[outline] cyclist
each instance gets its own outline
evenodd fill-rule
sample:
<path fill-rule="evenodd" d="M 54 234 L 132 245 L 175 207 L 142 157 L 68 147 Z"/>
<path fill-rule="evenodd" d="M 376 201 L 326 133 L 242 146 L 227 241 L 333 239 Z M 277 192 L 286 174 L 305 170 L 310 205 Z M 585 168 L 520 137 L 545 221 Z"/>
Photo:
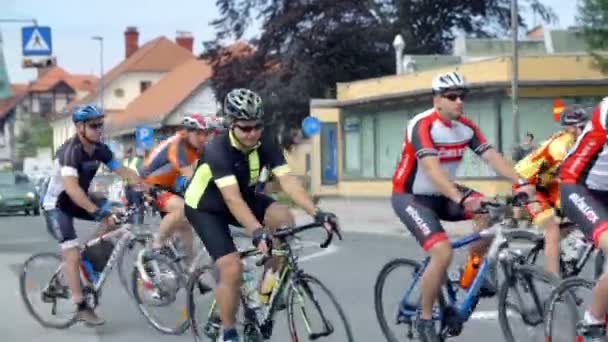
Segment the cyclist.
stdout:
<path fill-rule="evenodd" d="M 433 342 L 439 341 L 432 318 L 432 308 L 440 290 L 444 276 L 451 261 L 453 251 L 440 221 L 459 221 L 473 218 L 472 212 L 479 208 L 483 195 L 465 187 L 454 183 L 455 175 L 467 146 L 494 168 L 496 172 L 522 187 L 521 191 L 528 190 L 527 181 L 519 177 L 509 162 L 490 145 L 477 125 L 463 115 L 464 101 L 468 91 L 464 77 L 455 72 L 436 75 L 432 82 L 433 108 L 419 114 L 409 121 L 401 158 L 393 177 L 392 205 L 395 212 L 421 245 L 431 256 L 431 260 L 422 277 L 422 309 L 417 326 L 422 341 Z M 470 256 L 465 269 L 471 269 L 485 252 L 488 242 L 484 241 L 472 246 Z M 479 230 L 487 227 L 487 219 L 476 222 L 475 229 Z M 490 292 L 494 291 L 486 284 Z"/>
<path fill-rule="evenodd" d="M 566 108 L 560 117 L 560 122 L 564 129 L 554 135 L 516 164 L 515 169 L 520 176 L 536 187 L 536 202 L 528 204 L 526 208 L 532 217 L 534 224 L 545 229 L 545 253 L 547 260 L 546 269 L 559 277 L 560 273 L 560 234 L 559 225 L 555 217 L 555 208 L 559 208 L 559 186 L 557 178 L 557 172 L 559 167 L 589 118 L 582 107 L 576 105 Z"/>
<path fill-rule="evenodd" d="M 608 98 L 606 96 L 594 110 L 589 121 L 577 139 L 574 146 L 567 156 L 560 168 L 561 189 L 560 196 L 562 209 L 567 218 L 578 225 L 586 233 L 592 236 L 595 243 L 604 253 L 608 253 L 608 188 Z M 608 274 L 604 273 L 598 280 L 593 291 L 594 300 L 586 312 L 582 321 L 577 326 L 579 335 L 587 342 L 596 341 L 605 341 L 606 331 L 606 316 L 608 304 Z"/>
<path fill-rule="evenodd" d="M 301 207 L 318 221 L 326 223 L 335 223 L 335 215 L 317 209 L 306 191 L 295 177 L 290 175 L 290 171 L 282 152 L 275 139 L 263 130 L 263 106 L 261 97 L 249 89 L 234 89 L 226 95 L 223 105 L 224 116 L 229 120 L 229 131 L 217 137 L 207 145 L 205 153 L 199 161 L 185 195 L 186 215 L 219 269 L 219 282 L 216 293 L 223 329 L 223 341 L 239 341 L 235 327 L 242 273 L 242 264 L 229 231 L 229 224 L 244 227 L 252 236 L 253 245 L 265 253 L 271 248 L 270 232 L 282 226 L 294 224 L 294 217 L 287 207 L 276 202 L 271 198 L 263 194 L 254 192 L 262 168 L 266 167 L 277 177 L 282 189 Z M 278 260 L 272 260 L 273 267 L 277 267 Z"/>
<path fill-rule="evenodd" d="M 76 134 L 65 142 L 57 151 L 54 172 L 48 186 L 44 201 L 44 206 L 47 214 L 50 227 L 58 237 L 65 265 L 64 272 L 65 277 L 72 294 L 72 298 L 77 307 L 77 319 L 85 322 L 86 325 L 93 326 L 104 324 L 104 320 L 97 316 L 84 300 L 80 280 L 80 267 L 81 259 L 78 241 L 73 222 L 74 218 L 101 221 L 107 228 L 113 225 L 109 204 L 99 199 L 90 198 L 86 193 L 101 163 L 120 176 L 126 178 L 133 184 L 143 185 L 141 179 L 131 170 L 122 166 L 120 162 L 115 159 L 109 147 L 101 142 L 103 129 L 103 112 L 94 105 L 87 105 L 76 109 L 73 113 L 72 119 L 76 127 Z"/>
<path fill-rule="evenodd" d="M 153 243 L 153 250 L 160 250 L 166 241 L 175 231 L 179 231 L 186 248 L 187 257 L 192 257 L 193 234 L 184 214 L 184 203 L 182 194 L 189 179 L 191 178 L 196 161 L 203 152 L 204 147 L 208 140 L 213 137 L 219 127 L 214 116 L 208 117 L 195 113 L 189 115 L 185 115 L 182 121 L 182 128 L 171 137 L 161 142 L 150 154 L 145 160 L 141 174 L 146 183 L 166 188 L 158 195 L 157 205 L 163 217 L 160 223 L 159 237 Z M 166 189 L 173 188 L 173 192 Z"/>

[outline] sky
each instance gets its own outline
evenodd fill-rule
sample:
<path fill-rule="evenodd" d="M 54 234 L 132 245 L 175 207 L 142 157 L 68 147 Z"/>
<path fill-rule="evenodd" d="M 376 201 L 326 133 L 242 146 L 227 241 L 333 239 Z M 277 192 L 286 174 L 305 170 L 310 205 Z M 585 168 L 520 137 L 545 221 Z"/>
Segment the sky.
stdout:
<path fill-rule="evenodd" d="M 178 30 L 192 32 L 195 38 L 194 53 L 202 52 L 202 41 L 213 38 L 214 30 L 208 23 L 219 15 L 214 0 L 109 0 L 102 1 L 62 0 L 2 0 L 2 10 L 0 19 L 21 19 L 36 18 L 40 26 L 50 26 L 52 30 L 54 54 L 59 65 L 71 73 L 100 75 L 99 42 L 91 39 L 92 36 L 102 36 L 104 40 L 104 70 L 108 70 L 124 59 L 124 32 L 127 26 L 136 26 L 139 31 L 139 41 L 140 45 L 161 35 L 173 40 Z M 34 69 L 22 69 L 21 64 L 21 27 L 30 24 L 24 23 L 0 23 L 0 29 L 3 37 L 4 53 L 11 83 L 24 83 L 35 78 L 36 74 Z M 558 27 L 567 27 L 575 24 L 576 0 L 542 0 L 542 2 L 552 7 L 558 15 L 559 19 Z M 534 18 L 525 16 L 531 26 Z"/>

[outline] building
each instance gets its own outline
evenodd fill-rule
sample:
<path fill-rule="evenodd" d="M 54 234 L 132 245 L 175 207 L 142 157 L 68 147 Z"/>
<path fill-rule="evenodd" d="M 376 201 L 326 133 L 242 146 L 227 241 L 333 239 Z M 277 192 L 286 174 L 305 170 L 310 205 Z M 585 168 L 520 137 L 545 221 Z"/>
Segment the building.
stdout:
<path fill-rule="evenodd" d="M 109 120 L 121 121 L 121 118 L 113 118 L 114 115 L 120 116 L 127 108 L 130 103 L 159 81 L 166 74 L 181 64 L 195 58 L 192 53 L 193 43 L 193 37 L 187 33 L 179 32 L 174 42 L 162 36 L 148 42 L 140 47 L 139 42 L 139 31 L 134 27 L 128 27 L 124 33 L 125 49 L 125 59 L 105 74 L 100 81 L 104 89 L 95 89 L 89 94 L 83 98 L 73 102 L 62 112 L 57 113 L 52 121 L 53 131 L 53 144 L 55 148 L 59 147 L 64 141 L 75 134 L 74 126 L 71 120 L 70 112 L 75 106 L 92 103 L 102 105 Z"/>
<path fill-rule="evenodd" d="M 465 111 L 480 127 L 492 144 L 509 157 L 514 144 L 511 92 L 511 58 L 471 52 L 472 42 L 467 42 L 467 58 L 460 57 L 462 63 L 455 63 L 452 57 L 423 56 L 423 61 L 435 57 L 440 62 L 423 70 L 414 68 L 410 73 L 338 84 L 336 99 L 311 101 L 311 115 L 318 117 L 323 123 L 321 134 L 313 139 L 312 158 L 312 190 L 321 195 L 390 197 L 392 185 L 391 179 L 402 149 L 405 126 L 413 116 L 431 107 L 430 82 L 435 74 L 455 70 L 465 75 L 472 89 L 465 105 Z M 568 46 L 560 42 L 571 39 L 567 36 L 553 39 L 553 53 L 547 53 L 545 42 L 541 41 L 538 54 L 524 54 L 519 61 L 519 96 L 520 136 L 530 131 L 541 141 L 560 128 L 553 118 L 553 104 L 555 99 L 561 99 L 568 103 L 594 104 L 608 93 L 608 77 L 595 68 L 591 56 L 577 52 L 555 52 L 557 46 Z M 495 173 L 478 158 L 468 152 L 459 171 L 459 181 L 490 194 L 509 191 L 509 184 L 497 178 Z"/>
<path fill-rule="evenodd" d="M 135 146 L 135 130 L 137 126 L 149 126 L 155 129 L 155 139 L 159 140 L 174 133 L 181 123 L 184 113 L 200 112 L 202 114 L 215 114 L 218 109 L 218 104 L 213 91 L 210 80 L 212 73 L 211 66 L 205 61 L 198 59 L 190 59 L 176 67 L 165 75 L 145 92 L 129 103 L 124 111 L 111 116 L 107 121 L 106 133 L 109 137 L 117 139 L 123 146 Z"/>

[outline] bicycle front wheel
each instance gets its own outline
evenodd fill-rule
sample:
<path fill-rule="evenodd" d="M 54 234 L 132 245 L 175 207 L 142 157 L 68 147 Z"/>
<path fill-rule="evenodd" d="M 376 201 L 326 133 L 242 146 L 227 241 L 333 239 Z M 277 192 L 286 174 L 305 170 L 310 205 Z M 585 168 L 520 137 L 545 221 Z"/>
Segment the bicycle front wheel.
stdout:
<path fill-rule="evenodd" d="M 190 323 L 188 312 L 187 303 L 186 282 L 184 277 L 169 258 L 161 254 L 155 254 L 147 264 L 156 263 L 153 267 L 153 271 L 148 272 L 153 280 L 151 284 L 144 280 L 137 267 L 133 268 L 131 280 L 132 282 L 133 297 L 139 310 L 153 328 L 165 334 L 180 335 L 184 333 L 189 327 Z"/>
<path fill-rule="evenodd" d="M 542 340 L 542 330 L 544 319 L 544 314 L 545 306 L 548 302 L 551 291 L 559 285 L 559 279 L 554 275 L 537 266 L 516 264 L 512 269 L 509 276 L 504 280 L 499 291 L 498 304 L 498 315 L 500 326 L 506 341 L 513 342 L 523 340 L 525 335 L 528 339 L 532 336 L 538 335 L 538 340 Z M 517 318 L 524 322 L 518 326 L 514 323 Z M 518 337 L 513 336 L 515 332 Z M 537 331 L 533 330 L 538 327 Z"/>
<path fill-rule="evenodd" d="M 63 275 L 63 265 L 61 257 L 55 253 L 42 253 L 31 256 L 24 264 L 20 276 L 20 294 L 29 313 L 43 326 L 48 328 L 63 329 L 67 328 L 74 324 L 76 319 L 76 307 L 72 300 L 71 294 Z"/>
<path fill-rule="evenodd" d="M 585 307 L 584 302 L 584 298 L 588 298 L 587 306 L 592 298 L 592 291 L 594 286 L 594 282 L 577 277 L 564 280 L 551 294 L 545 313 L 545 341 L 557 342 L 564 341 L 582 341 L 576 331 L 576 324 L 582 319 L 582 315 Z"/>
<path fill-rule="evenodd" d="M 289 332 L 293 341 L 306 340 L 306 338 L 312 340 L 321 339 L 325 341 L 354 341 L 349 323 L 343 310 L 333 294 L 323 283 L 313 276 L 307 274 L 303 274 L 294 279 L 293 286 L 290 286 L 287 295 L 287 315 Z M 296 324 L 296 317 L 301 317 L 303 324 L 299 330 Z M 329 318 L 331 314 L 336 318 Z"/>

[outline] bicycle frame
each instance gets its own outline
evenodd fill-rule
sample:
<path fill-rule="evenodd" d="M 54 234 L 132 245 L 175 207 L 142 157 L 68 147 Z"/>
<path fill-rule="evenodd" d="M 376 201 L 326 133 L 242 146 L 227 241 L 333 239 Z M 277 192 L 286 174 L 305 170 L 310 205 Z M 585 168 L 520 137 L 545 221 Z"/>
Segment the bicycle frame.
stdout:
<path fill-rule="evenodd" d="M 453 249 L 459 249 L 483 238 L 495 237 L 486 255 L 472 284 L 464 296 L 464 300 L 458 305 L 457 290 L 452 283 L 448 277 L 443 288 L 446 288 L 448 305 L 454 308 L 459 319 L 464 322 L 468 320 L 472 314 L 478 302 L 480 289 L 486 275 L 495 264 L 499 257 L 499 253 L 508 241 L 503 232 L 503 228 L 507 225 L 504 219 L 503 221 L 496 223 L 489 228 L 478 233 L 474 233 L 451 243 Z M 430 257 L 426 257 L 420 268 L 414 276 L 414 280 L 410 286 L 406 291 L 400 303 L 398 314 L 399 317 L 416 317 L 419 305 L 412 306 L 408 300 L 414 288 L 420 280 L 430 261 Z M 433 314 L 433 320 L 443 320 L 443 312 L 437 312 Z"/>

